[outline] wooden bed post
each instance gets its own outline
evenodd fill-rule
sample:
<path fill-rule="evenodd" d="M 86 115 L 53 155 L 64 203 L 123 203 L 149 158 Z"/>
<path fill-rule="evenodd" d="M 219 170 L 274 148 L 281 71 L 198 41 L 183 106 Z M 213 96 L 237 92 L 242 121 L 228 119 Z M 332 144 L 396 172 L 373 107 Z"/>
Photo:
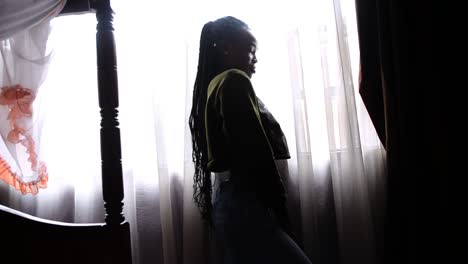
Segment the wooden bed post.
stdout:
<path fill-rule="evenodd" d="M 113 12 L 110 5 L 110 0 L 95 0 L 96 16 L 98 21 L 96 37 L 97 53 L 97 67 L 98 83 L 99 105 L 101 109 L 101 130 L 100 134 L 101 144 L 102 174 L 102 183 L 104 204 L 106 212 L 105 221 L 107 225 L 119 225 L 126 221 L 122 212 L 124 195 L 123 188 L 123 179 L 121 159 L 121 143 L 117 109 L 119 105 L 118 96 L 117 65 L 116 61 L 115 42 L 113 32 Z"/>

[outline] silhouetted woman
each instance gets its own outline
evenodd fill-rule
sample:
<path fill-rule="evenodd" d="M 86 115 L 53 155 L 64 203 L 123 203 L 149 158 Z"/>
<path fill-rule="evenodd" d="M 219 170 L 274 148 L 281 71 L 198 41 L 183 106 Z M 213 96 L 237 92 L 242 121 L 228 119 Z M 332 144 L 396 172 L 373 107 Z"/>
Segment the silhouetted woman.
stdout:
<path fill-rule="evenodd" d="M 293 264 L 299 263 L 309 264 L 310 262 L 302 251 L 287 234 L 288 224 L 285 190 L 274 159 L 290 158 L 285 138 L 278 123 L 257 97 L 250 81 L 251 76 L 255 73 L 256 55 L 256 40 L 245 23 L 233 17 L 224 17 L 205 24 L 201 33 L 198 68 L 193 94 L 193 102 L 189 123 L 192 135 L 193 159 L 195 167 L 194 180 L 194 197 L 204 219 L 214 230 L 217 237 L 223 244 L 225 255 L 225 263 L 242 264 L 284 263 Z M 211 172 L 215 173 L 214 193 L 212 189 Z"/>

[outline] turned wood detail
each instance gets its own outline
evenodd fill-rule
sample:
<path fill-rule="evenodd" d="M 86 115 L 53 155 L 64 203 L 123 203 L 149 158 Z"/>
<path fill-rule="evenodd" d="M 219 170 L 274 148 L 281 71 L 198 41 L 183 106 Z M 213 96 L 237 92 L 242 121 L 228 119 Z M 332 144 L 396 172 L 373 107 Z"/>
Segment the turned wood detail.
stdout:
<path fill-rule="evenodd" d="M 98 91 L 101 120 L 100 138 L 101 142 L 102 176 L 103 199 L 106 212 L 105 222 L 109 225 L 121 225 L 125 220 L 123 213 L 123 200 L 124 196 L 123 185 L 123 179 L 121 159 L 121 145 L 120 132 L 118 118 L 118 110 L 119 105 L 118 94 L 117 64 L 116 60 L 115 43 L 113 31 L 113 12 L 110 5 L 110 0 L 97 0 L 92 3 L 96 11 L 97 23 L 96 43 L 97 47 L 97 63 Z"/>

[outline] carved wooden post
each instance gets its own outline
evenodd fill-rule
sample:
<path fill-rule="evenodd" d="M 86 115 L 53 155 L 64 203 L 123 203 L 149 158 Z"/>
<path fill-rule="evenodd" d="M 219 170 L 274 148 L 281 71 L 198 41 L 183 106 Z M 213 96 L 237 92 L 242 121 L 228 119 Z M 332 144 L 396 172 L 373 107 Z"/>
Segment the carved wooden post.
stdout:
<path fill-rule="evenodd" d="M 105 222 L 109 225 L 117 225 L 122 224 L 125 220 L 122 212 L 124 195 L 123 190 L 120 131 L 118 127 L 118 109 L 119 104 L 118 97 L 117 65 L 116 63 L 115 44 L 113 32 L 113 12 L 110 5 L 110 0 L 95 0 L 96 16 L 98 21 L 96 37 L 97 53 L 97 69 L 98 81 L 99 105 L 101 109 L 101 131 L 100 135 L 101 145 L 102 173 L 102 180 L 103 196 L 106 212 Z"/>

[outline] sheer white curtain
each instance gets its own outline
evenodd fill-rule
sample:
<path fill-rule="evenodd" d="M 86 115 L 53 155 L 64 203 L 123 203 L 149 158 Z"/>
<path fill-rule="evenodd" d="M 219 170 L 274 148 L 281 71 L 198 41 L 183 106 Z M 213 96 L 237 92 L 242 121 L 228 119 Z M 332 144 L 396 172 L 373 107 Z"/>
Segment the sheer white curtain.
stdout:
<path fill-rule="evenodd" d="M 355 90 L 357 86 L 358 54 L 353 1 L 268 1 L 236 1 L 236 5 L 227 1 L 179 1 L 172 4 L 141 0 L 137 1 L 113 1 L 119 76 L 120 119 L 125 190 L 125 216 L 131 226 L 134 263 L 207 263 L 216 256 L 192 199 L 192 178 L 191 141 L 187 123 L 191 105 L 192 89 L 197 66 L 199 36 L 203 23 L 227 15 L 236 16 L 249 24 L 259 41 L 257 72 L 252 79 L 257 94 L 279 121 L 288 140 L 292 157 L 283 169 L 287 171 L 291 212 L 297 239 L 314 263 L 375 263 L 375 245 L 379 236 L 384 159 L 385 155 L 358 95 Z M 37 108 L 46 112 L 42 134 L 43 154 L 49 165 L 49 187 L 35 196 L 23 196 L 3 186 L 2 192 L 10 193 L 2 204 L 21 204 L 21 210 L 50 219 L 73 222 L 103 222 L 99 146 L 99 112 L 97 98 L 95 43 L 95 15 L 87 14 L 54 18 L 51 40 L 55 47 L 55 54 L 48 77 L 37 97 Z"/>
<path fill-rule="evenodd" d="M 297 160 L 290 163 L 291 174 L 298 186 L 298 194 L 301 207 L 302 231 L 304 246 L 307 252 L 320 263 L 377 263 L 381 237 L 383 205 L 384 164 L 385 152 L 374 130 L 357 91 L 357 81 L 359 67 L 354 5 L 348 1 L 320 1 L 310 12 L 312 23 L 303 24 L 290 34 L 288 43 L 293 101 Z M 339 256 L 331 256 L 335 250 L 339 251 Z"/>
<path fill-rule="evenodd" d="M 60 12 L 66 1 L 62 0 L 51 0 L 39 2 L 35 1 L 15 1 L 5 0 L 0 3 L 0 180 L 24 194 L 31 193 L 36 194 L 38 189 L 47 187 L 47 166 L 40 154 L 41 129 L 42 125 L 41 114 L 33 110 L 36 97 L 39 89 L 47 74 L 51 53 L 47 45 L 50 31 L 50 20 Z"/>
<path fill-rule="evenodd" d="M 19 32 L 32 28 L 42 22 L 49 20 L 57 15 L 66 4 L 66 0 L 43 0 L 39 1 L 35 0 L 2 0 L 0 3 L 0 40 L 6 39 L 14 35 Z"/>

